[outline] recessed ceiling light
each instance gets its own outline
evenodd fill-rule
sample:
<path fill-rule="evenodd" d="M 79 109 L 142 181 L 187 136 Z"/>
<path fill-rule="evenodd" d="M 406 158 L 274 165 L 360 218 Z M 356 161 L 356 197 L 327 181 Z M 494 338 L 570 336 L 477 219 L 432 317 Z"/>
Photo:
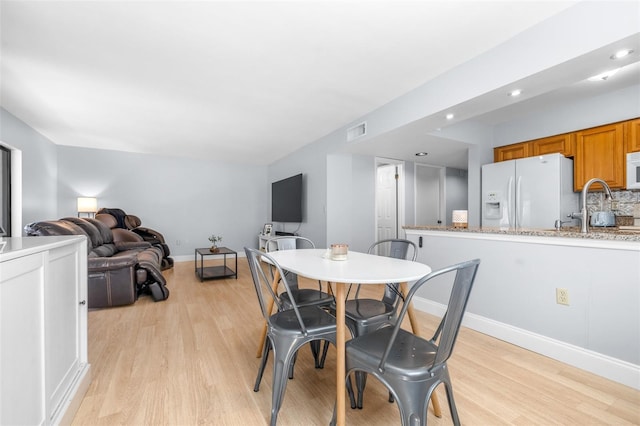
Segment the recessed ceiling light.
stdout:
<path fill-rule="evenodd" d="M 414 155 L 416 156 L 426 156 L 429 154 L 426 152 L 419 152 Z"/>
<path fill-rule="evenodd" d="M 621 68 L 617 68 L 612 70 L 604 72 L 600 74 L 588 78 L 589 81 L 603 81 L 614 75 Z"/>
<path fill-rule="evenodd" d="M 454 118 L 454 114 L 450 113 L 446 115 L 446 119 L 449 120 L 453 119 Z"/>
<path fill-rule="evenodd" d="M 627 56 L 633 52 L 633 50 L 631 49 L 624 49 L 617 52 L 610 56 L 610 59 L 615 60 L 623 58 Z"/>
<path fill-rule="evenodd" d="M 508 93 L 508 96 L 514 97 L 518 96 L 523 92 L 519 89 L 516 89 Z"/>

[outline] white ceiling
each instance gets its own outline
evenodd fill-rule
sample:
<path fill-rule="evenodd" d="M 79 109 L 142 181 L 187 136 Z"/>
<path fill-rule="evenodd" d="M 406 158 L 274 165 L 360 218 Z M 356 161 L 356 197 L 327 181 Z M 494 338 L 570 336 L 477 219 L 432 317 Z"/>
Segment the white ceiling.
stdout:
<path fill-rule="evenodd" d="M 576 1 L 416 1 L 412 2 L 372 1 L 256 1 L 252 2 L 210 1 L 60 1 L 34 2 L 4 0 L 0 3 L 1 35 L 0 105 L 58 145 L 76 146 L 211 159 L 252 164 L 268 164 L 324 136 L 476 56 L 508 40 L 520 32 L 573 5 Z M 499 122 L 510 110 L 484 116 L 486 123 Z M 448 144 L 450 159 L 467 148 Z M 387 146 L 383 139 L 370 145 L 370 153 Z M 399 159 L 400 153 L 386 153 Z"/>

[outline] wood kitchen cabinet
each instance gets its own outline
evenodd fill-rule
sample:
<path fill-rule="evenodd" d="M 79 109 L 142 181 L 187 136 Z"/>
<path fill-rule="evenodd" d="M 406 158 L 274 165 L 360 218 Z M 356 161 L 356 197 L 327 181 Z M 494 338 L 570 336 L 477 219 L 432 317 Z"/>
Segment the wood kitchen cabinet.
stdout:
<path fill-rule="evenodd" d="M 518 143 L 494 148 L 494 162 L 497 162 L 510 160 L 529 157 L 531 155 L 529 142 Z"/>
<path fill-rule="evenodd" d="M 574 191 L 581 191 L 584 185 L 590 178 L 597 177 L 603 179 L 613 189 L 624 189 L 626 185 L 626 152 L 640 152 L 640 118 L 630 120 L 582 130 L 494 148 L 494 162 L 504 161 L 532 156 L 560 153 L 567 157 L 574 157 Z M 595 190 L 602 190 L 601 185 L 596 184 L 591 187 Z"/>
<path fill-rule="evenodd" d="M 574 191 L 581 191 L 585 183 L 590 179 L 596 177 L 602 179 L 613 189 L 625 189 L 625 145 L 624 140 L 626 123 L 622 122 L 588 129 L 576 133 L 576 149 L 574 161 Z M 602 185 L 594 184 L 591 189 L 602 190 Z"/>
<path fill-rule="evenodd" d="M 640 118 L 627 122 L 627 152 L 635 152 L 640 151 Z"/>
<path fill-rule="evenodd" d="M 543 155 L 556 153 L 560 153 L 567 157 L 574 157 L 574 147 L 575 133 L 567 133 L 543 138 L 531 141 L 531 147 L 530 151 L 533 156 Z"/>

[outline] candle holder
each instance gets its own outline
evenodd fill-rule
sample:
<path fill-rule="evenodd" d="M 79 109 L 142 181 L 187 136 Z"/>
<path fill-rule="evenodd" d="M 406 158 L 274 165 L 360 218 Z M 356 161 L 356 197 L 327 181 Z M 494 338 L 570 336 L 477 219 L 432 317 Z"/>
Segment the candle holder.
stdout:
<path fill-rule="evenodd" d="M 347 259 L 348 251 L 348 245 L 346 244 L 331 244 L 331 252 L 330 256 L 331 260 L 345 260 Z"/>
<path fill-rule="evenodd" d="M 466 210 L 453 210 L 452 215 L 452 219 L 453 227 L 458 228 L 467 228 L 468 226 L 468 211 Z"/>

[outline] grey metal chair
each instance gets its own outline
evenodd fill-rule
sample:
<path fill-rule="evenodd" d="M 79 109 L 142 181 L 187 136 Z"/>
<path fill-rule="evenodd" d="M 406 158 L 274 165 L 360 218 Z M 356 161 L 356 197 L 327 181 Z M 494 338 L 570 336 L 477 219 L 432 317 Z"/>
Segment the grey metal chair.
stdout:
<path fill-rule="evenodd" d="M 292 295 L 296 302 L 299 306 L 312 305 L 331 305 L 334 301 L 334 297 L 329 293 L 322 291 L 322 283 L 318 282 L 319 287 L 318 290 L 312 289 L 305 289 L 299 288 L 297 274 L 285 270 L 284 273 L 291 290 L 280 295 L 285 305 L 289 305 Z M 302 248 L 315 248 L 315 244 L 308 238 L 297 236 L 278 236 L 268 240 L 265 245 L 265 251 L 268 253 L 278 250 L 286 250 Z"/>
<path fill-rule="evenodd" d="M 399 301 L 404 299 L 399 288 L 399 283 L 388 283 L 385 288 L 382 300 L 359 297 L 360 285 L 358 285 L 354 299 L 350 299 L 345 302 L 345 321 L 353 337 L 357 337 L 386 326 L 392 326 L 396 324 Z M 376 242 L 369 247 L 368 253 L 384 256 L 415 261 L 417 257 L 417 247 L 412 241 L 404 239 L 384 239 Z M 363 396 L 367 377 L 365 373 L 356 372 L 357 403 L 350 392 L 351 408 L 363 408 Z M 390 392 L 389 401 L 393 403 L 393 397 Z"/>
<path fill-rule="evenodd" d="M 447 363 L 452 353 L 480 261 L 476 259 L 444 268 L 429 274 L 417 281 L 412 287 L 407 296 L 394 327 L 384 327 L 353 339 L 346 343 L 346 386 L 350 386 L 349 374 L 358 371 L 373 375 L 389 389 L 397 401 L 403 426 L 427 425 L 427 409 L 431 394 L 440 383 L 444 383 L 453 423 L 458 426 L 460 423 L 454 399 Z M 455 275 L 447 309 L 433 337 L 428 341 L 401 328 L 402 321 L 407 312 L 410 301 L 418 290 L 425 284 L 435 278 L 454 272 Z"/>
<path fill-rule="evenodd" d="M 299 306 L 306 306 L 311 305 L 329 307 L 334 304 L 334 296 L 322 290 L 322 283 L 318 280 L 318 290 L 312 289 L 299 288 L 297 274 L 284 270 L 284 276 L 286 277 L 290 290 L 280 294 L 285 309 L 291 309 L 291 298 L 293 297 Z M 313 241 L 305 237 L 297 236 L 279 236 L 269 239 L 265 244 L 265 250 L 267 253 L 279 250 L 288 250 L 302 248 L 315 248 Z M 325 350 L 321 353 L 320 348 L 320 342 L 314 340 L 310 345 L 316 368 L 323 368 L 328 346 L 327 342 L 324 347 Z M 293 378 L 293 367 L 290 373 L 290 378 Z"/>
<path fill-rule="evenodd" d="M 263 354 L 259 368 L 254 391 L 258 391 L 260 382 L 264 371 L 270 350 L 273 349 L 274 356 L 271 417 L 270 426 L 276 425 L 278 413 L 282 403 L 288 378 L 288 374 L 296 353 L 300 347 L 310 342 L 323 340 L 332 342 L 335 346 L 336 338 L 336 322 L 334 316 L 315 305 L 299 306 L 295 299 L 290 300 L 291 309 L 283 309 L 283 299 L 271 288 L 272 281 L 264 270 L 261 263 L 261 257 L 280 273 L 282 277 L 282 284 L 288 293 L 292 290 L 281 268 L 271 256 L 255 249 L 244 247 L 253 280 L 261 311 L 267 323 L 267 336 L 263 350 Z M 267 303 L 270 297 L 279 309 L 272 315 L 268 312 Z"/>

